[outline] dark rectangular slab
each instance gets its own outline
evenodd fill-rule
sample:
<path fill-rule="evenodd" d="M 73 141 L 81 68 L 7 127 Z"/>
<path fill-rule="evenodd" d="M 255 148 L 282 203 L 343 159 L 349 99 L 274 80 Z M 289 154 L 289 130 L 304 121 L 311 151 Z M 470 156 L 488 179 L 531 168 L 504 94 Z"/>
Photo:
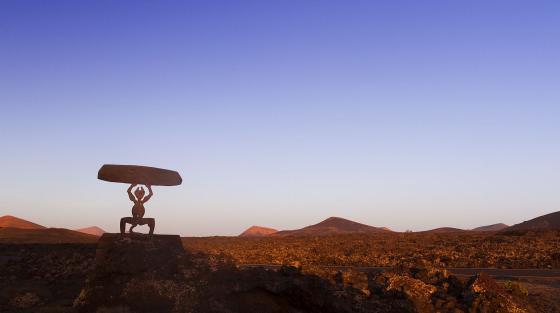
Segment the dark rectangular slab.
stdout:
<path fill-rule="evenodd" d="M 101 167 L 98 173 L 98 179 L 106 181 L 130 184 L 137 184 L 165 186 L 174 186 L 182 184 L 182 179 L 178 172 L 170 170 L 152 167 L 133 165 L 122 165 L 106 164 Z"/>

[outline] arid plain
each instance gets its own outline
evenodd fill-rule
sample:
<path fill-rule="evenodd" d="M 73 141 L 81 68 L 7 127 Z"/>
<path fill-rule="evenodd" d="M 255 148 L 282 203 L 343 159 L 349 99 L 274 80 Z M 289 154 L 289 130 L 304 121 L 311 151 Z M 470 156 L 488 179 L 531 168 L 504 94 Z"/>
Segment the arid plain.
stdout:
<path fill-rule="evenodd" d="M 90 297 L 85 282 L 96 278 L 96 249 L 102 230 L 97 227 L 75 230 L 49 228 L 12 216 L 0 217 L 0 308 L 2 312 L 86 312 L 96 308 L 93 312 L 258 312 L 272 312 L 560 312 L 560 211 L 512 226 L 497 223 L 472 230 L 462 230 L 444 227 L 424 232 L 394 232 L 386 228 L 369 226 L 335 216 L 298 230 L 280 231 L 255 225 L 236 237 L 185 237 L 181 239 L 185 253 L 177 259 L 178 275 L 161 282 L 155 273 L 148 279 L 137 281 L 135 286 L 121 286 L 121 294 L 114 296 L 117 300 L 104 307 Z"/>

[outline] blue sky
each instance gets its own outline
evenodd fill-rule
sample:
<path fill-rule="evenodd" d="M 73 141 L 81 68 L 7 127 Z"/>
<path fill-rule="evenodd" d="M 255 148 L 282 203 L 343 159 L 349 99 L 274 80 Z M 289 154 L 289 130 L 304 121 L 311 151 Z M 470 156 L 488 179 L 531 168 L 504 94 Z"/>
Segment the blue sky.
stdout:
<path fill-rule="evenodd" d="M 469 228 L 498 222 L 515 223 L 559 209 L 558 180 L 560 169 L 560 3 L 553 1 L 51 1 L 1 1 L 0 10 L 0 215 L 12 214 L 50 226 L 75 228 L 96 225 L 116 232 L 119 218 L 129 214 L 131 206 L 123 185 L 96 180 L 97 169 L 104 163 L 142 164 L 179 170 L 185 181 L 180 187 L 154 187 L 155 195 L 147 205 L 147 215 L 157 219 L 157 232 L 187 235 L 233 235 L 254 224 L 283 229 L 299 228 L 336 215 L 376 226 L 386 226 L 396 230 L 420 230 L 443 226 Z"/>

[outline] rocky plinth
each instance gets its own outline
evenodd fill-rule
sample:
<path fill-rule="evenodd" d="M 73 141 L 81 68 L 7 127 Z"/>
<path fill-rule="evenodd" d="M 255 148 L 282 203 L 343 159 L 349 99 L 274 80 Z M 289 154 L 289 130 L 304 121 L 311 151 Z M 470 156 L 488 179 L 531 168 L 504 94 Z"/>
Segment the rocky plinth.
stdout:
<path fill-rule="evenodd" d="M 96 253 L 94 270 L 87 279 L 84 287 L 73 306 L 81 312 L 92 312 L 105 309 L 111 309 L 128 310 L 134 312 L 169 312 L 177 305 L 176 296 L 181 294 L 181 285 L 184 280 L 184 275 L 181 275 L 180 264 L 185 255 L 179 235 L 125 235 L 105 233 L 99 240 Z"/>

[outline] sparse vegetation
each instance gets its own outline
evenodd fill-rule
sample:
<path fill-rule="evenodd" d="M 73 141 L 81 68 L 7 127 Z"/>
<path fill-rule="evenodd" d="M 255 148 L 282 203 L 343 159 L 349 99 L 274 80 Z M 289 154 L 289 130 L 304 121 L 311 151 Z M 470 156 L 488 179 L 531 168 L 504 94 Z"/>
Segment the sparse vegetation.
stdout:
<path fill-rule="evenodd" d="M 515 295 L 527 297 L 529 295 L 529 291 L 528 290 L 522 282 L 508 280 L 504 282 L 504 286 L 508 292 Z"/>

